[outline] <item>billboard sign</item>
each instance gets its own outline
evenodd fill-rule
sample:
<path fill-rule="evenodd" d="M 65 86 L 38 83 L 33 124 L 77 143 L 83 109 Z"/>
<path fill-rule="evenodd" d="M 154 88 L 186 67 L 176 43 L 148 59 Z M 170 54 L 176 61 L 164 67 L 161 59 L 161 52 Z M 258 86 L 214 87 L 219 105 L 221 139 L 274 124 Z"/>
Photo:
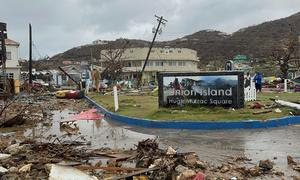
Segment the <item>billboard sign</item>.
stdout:
<path fill-rule="evenodd" d="M 214 72 L 192 73 L 158 73 L 159 93 L 159 105 L 165 107 L 176 106 L 195 105 L 199 105 L 220 106 L 229 107 L 240 108 L 244 106 L 244 72 L 230 71 L 232 72 Z"/>

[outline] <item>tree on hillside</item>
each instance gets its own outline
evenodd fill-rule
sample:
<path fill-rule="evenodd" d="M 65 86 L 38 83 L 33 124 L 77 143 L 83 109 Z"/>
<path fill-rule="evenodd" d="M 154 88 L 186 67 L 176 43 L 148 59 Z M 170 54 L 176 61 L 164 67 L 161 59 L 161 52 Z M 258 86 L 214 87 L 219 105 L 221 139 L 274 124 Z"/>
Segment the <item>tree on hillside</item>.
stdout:
<path fill-rule="evenodd" d="M 299 45 L 298 38 L 298 37 L 293 28 L 290 24 L 290 30 L 288 36 L 288 38 L 283 41 L 279 47 L 273 49 L 271 56 L 271 57 L 279 67 L 281 72 L 281 75 L 283 79 L 287 79 L 289 70 L 291 64 L 294 63 L 296 58 L 297 58 L 297 52 L 296 54 L 298 43 Z"/>
<path fill-rule="evenodd" d="M 101 74 L 101 77 L 107 79 L 114 81 L 118 79 L 122 73 L 123 71 L 124 63 L 123 59 L 125 58 L 124 55 L 125 50 L 129 47 L 129 41 L 125 39 L 120 43 L 122 44 L 117 46 L 119 47 L 118 49 L 115 45 L 111 44 L 108 49 L 105 50 L 100 53 L 101 58 L 102 62 L 105 66 L 105 68 Z"/>

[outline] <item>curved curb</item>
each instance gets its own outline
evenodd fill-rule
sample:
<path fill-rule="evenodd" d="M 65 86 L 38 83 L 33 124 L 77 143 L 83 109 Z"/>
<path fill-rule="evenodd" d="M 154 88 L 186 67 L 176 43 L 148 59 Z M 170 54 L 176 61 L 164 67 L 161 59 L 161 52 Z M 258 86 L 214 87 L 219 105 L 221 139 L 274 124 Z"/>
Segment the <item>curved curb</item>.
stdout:
<path fill-rule="evenodd" d="M 102 106 L 97 103 L 89 97 L 85 96 L 88 102 L 93 105 L 102 113 L 108 118 L 112 120 L 124 123 L 131 125 L 140 126 L 150 128 L 160 128 L 183 129 L 195 129 L 206 130 L 229 129 L 248 129 L 267 128 L 284 126 L 296 124 L 300 124 L 300 116 L 291 116 L 273 119 L 265 121 L 254 120 L 232 121 L 220 121 L 216 122 L 212 121 L 183 121 L 157 120 L 153 120 L 138 118 L 130 117 L 118 114 L 111 112 Z"/>

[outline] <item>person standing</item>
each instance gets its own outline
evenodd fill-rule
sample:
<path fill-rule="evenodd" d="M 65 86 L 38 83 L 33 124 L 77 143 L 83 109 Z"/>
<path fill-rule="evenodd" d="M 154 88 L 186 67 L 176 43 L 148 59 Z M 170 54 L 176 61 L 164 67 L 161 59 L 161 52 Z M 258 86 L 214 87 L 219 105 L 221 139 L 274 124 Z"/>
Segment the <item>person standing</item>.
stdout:
<path fill-rule="evenodd" d="M 93 87 L 95 87 L 97 92 L 101 92 L 99 90 L 99 88 L 100 74 L 98 70 L 95 68 L 94 68 L 92 72 L 92 75 Z"/>
<path fill-rule="evenodd" d="M 257 72 L 254 78 L 256 90 L 257 92 L 259 92 L 257 91 L 262 92 L 262 74 L 259 72 Z"/>

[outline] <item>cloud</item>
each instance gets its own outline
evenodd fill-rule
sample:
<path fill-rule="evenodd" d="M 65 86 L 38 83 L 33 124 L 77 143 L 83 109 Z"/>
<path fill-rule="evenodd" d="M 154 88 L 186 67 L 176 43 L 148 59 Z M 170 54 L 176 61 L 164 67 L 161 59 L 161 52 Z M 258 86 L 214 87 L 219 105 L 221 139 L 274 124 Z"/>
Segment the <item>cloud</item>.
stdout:
<path fill-rule="evenodd" d="M 53 55 L 64 51 L 75 46 L 89 43 L 96 39 L 103 39 L 112 40 L 120 37 L 152 40 L 152 27 L 158 25 L 154 17 L 155 14 L 164 16 L 168 21 L 166 25 L 163 29 L 162 35 L 158 37 L 158 40 L 170 40 L 205 29 L 214 29 L 230 33 L 244 27 L 288 16 L 299 11 L 300 1 L 296 0 L 253 0 L 249 1 L 241 0 L 232 0 L 228 1 L 220 0 L 158 0 L 154 1 L 142 0 L 52 0 L 28 0 L 24 1 L 20 0 L 1 0 L 4 5 L 0 6 L 0 21 L 8 23 L 8 35 L 12 38 L 21 43 L 21 57 L 27 57 L 28 47 L 28 23 L 32 23 L 33 27 L 33 39 L 38 51 L 42 56 L 47 55 Z M 34 53 L 38 59 L 38 53 Z"/>

